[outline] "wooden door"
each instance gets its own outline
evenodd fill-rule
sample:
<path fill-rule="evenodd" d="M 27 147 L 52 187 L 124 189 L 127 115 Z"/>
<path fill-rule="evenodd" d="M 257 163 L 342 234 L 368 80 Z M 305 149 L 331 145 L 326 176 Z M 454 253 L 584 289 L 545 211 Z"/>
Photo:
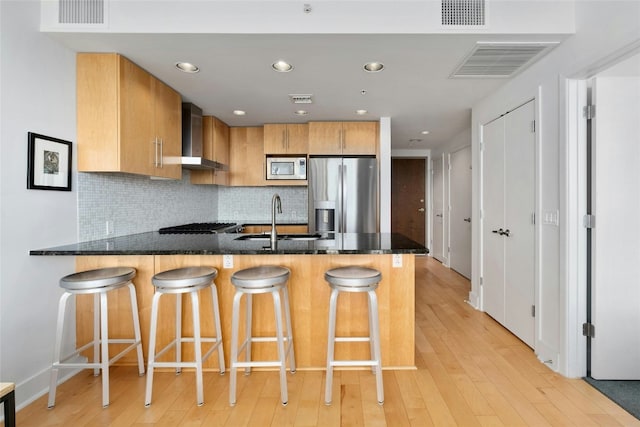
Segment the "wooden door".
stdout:
<path fill-rule="evenodd" d="M 471 202 L 472 197 L 471 190 L 472 179 L 471 162 L 471 148 L 470 146 L 451 153 L 450 186 L 450 257 L 449 262 L 452 269 L 470 279 L 471 275 L 471 213 L 472 209 Z"/>
<path fill-rule="evenodd" d="M 120 123 L 119 152 L 119 158 L 120 164 L 119 171 L 153 176 L 156 147 L 154 100 L 152 77 L 145 71 L 124 57 L 120 57 L 120 104 L 119 119 Z"/>
<path fill-rule="evenodd" d="M 155 134 L 158 139 L 160 146 L 157 154 L 159 162 L 154 169 L 152 175 L 169 178 L 180 179 L 182 174 L 180 159 L 182 152 L 182 121 L 181 98 L 179 94 L 170 87 L 157 79 L 152 78 L 154 90 L 155 105 Z"/>
<path fill-rule="evenodd" d="M 283 154 L 287 152 L 286 146 L 287 130 L 287 124 L 264 124 L 264 154 Z"/>
<path fill-rule="evenodd" d="M 433 178 L 432 182 L 433 194 L 432 199 L 433 203 L 432 222 L 433 226 L 432 249 L 432 256 L 443 263 L 446 259 L 444 241 L 444 214 L 445 210 L 444 201 L 444 157 L 441 156 L 433 160 Z"/>
<path fill-rule="evenodd" d="M 640 275 L 640 224 L 637 217 L 640 212 L 640 195 L 638 188 L 640 181 L 640 145 L 637 140 L 640 133 L 640 69 L 636 67 L 635 72 L 622 76 L 613 71 L 608 71 L 607 75 L 595 78 L 592 87 L 592 101 L 596 108 L 595 117 L 591 120 L 592 138 L 592 209 L 596 222 L 592 230 L 591 259 L 592 282 L 591 287 L 591 321 L 595 329 L 595 335 L 591 340 L 591 377 L 598 379 L 627 380 L 640 380 L 640 287 L 638 283 Z"/>
<path fill-rule="evenodd" d="M 313 155 L 336 154 L 342 154 L 342 148 L 341 139 L 342 125 L 340 122 L 311 122 L 308 124 L 309 138 L 309 154 Z"/>
<path fill-rule="evenodd" d="M 342 154 L 367 155 L 376 155 L 378 142 L 378 122 L 342 122 Z"/>
<path fill-rule="evenodd" d="M 287 148 L 286 152 L 289 154 L 306 155 L 308 151 L 308 147 L 309 129 L 307 124 L 286 124 L 287 138 Z"/>
<path fill-rule="evenodd" d="M 425 202 L 426 198 L 425 187 L 425 159 L 392 159 L 392 188 L 391 229 L 392 233 L 400 233 L 425 246 L 425 227 L 426 215 Z"/>
<path fill-rule="evenodd" d="M 265 158 L 263 148 L 263 126 L 258 127 L 234 127 L 230 129 L 230 165 L 229 169 L 230 177 L 230 185 L 235 186 L 261 186 L 266 185 L 266 181 Z"/>

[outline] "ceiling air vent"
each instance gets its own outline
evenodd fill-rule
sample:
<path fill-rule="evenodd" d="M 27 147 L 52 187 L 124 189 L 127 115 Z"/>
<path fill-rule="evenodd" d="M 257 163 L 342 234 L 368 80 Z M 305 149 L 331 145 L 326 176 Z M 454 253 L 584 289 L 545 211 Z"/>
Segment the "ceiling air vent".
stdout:
<path fill-rule="evenodd" d="M 486 13 L 485 6 L 485 0 L 441 0 L 441 22 L 442 26 L 453 26 L 458 27 L 462 26 L 469 27 L 485 26 Z"/>
<path fill-rule="evenodd" d="M 558 44 L 557 42 L 536 42 L 526 43 L 518 42 L 504 43 L 478 42 L 471 52 L 456 69 L 450 77 L 455 78 L 506 78 L 512 76 L 526 67 L 545 54 L 552 48 Z"/>
<path fill-rule="evenodd" d="M 58 0 L 58 23 L 63 24 L 105 24 L 105 0 Z"/>
<path fill-rule="evenodd" d="M 312 99 L 312 95 L 310 94 L 290 94 L 289 97 L 292 103 L 297 104 L 310 104 L 313 102 Z"/>

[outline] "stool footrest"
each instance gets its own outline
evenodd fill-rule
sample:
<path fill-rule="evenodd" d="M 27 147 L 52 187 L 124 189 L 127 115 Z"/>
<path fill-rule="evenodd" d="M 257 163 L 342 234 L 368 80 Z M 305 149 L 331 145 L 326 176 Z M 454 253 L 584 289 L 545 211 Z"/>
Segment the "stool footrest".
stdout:
<path fill-rule="evenodd" d="M 337 342 L 369 342 L 371 341 L 370 337 L 335 337 L 334 341 Z"/>
<path fill-rule="evenodd" d="M 378 361 L 372 360 L 351 360 L 337 361 L 335 360 L 328 363 L 329 366 L 376 366 L 378 365 Z"/>
<path fill-rule="evenodd" d="M 232 366 L 236 368 L 257 367 L 281 367 L 284 363 L 278 360 L 274 361 L 261 361 L 239 362 L 235 362 Z"/>
<path fill-rule="evenodd" d="M 53 367 L 64 368 L 64 367 L 71 368 L 100 368 L 103 364 L 99 362 L 65 362 L 68 360 L 78 355 L 83 351 L 88 349 L 94 345 L 93 343 L 88 343 L 78 349 L 73 353 L 52 364 Z M 106 342 L 109 344 L 132 344 L 130 345 L 108 361 L 109 365 L 113 364 L 131 350 L 142 342 L 134 339 L 110 339 Z"/>
<path fill-rule="evenodd" d="M 154 359 L 160 358 L 163 354 L 172 348 L 175 347 L 178 341 L 182 343 L 188 342 L 189 343 L 194 343 L 195 341 L 193 337 L 184 337 L 180 338 L 176 338 L 168 344 L 161 350 L 155 353 Z M 214 343 L 214 345 L 204 354 L 202 358 L 202 363 L 219 347 L 222 342 L 215 338 L 201 338 L 201 343 Z M 172 363 L 178 368 L 177 362 L 155 362 L 154 360 L 153 365 L 159 367 L 161 363 Z"/>

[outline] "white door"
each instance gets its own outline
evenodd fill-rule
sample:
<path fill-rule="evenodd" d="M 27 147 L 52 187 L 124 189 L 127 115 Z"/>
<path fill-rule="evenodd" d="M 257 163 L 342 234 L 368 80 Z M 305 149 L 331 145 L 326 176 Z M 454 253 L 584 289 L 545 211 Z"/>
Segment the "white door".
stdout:
<path fill-rule="evenodd" d="M 505 323 L 509 329 L 529 346 L 535 347 L 535 320 L 533 316 L 533 307 L 535 300 L 535 226 L 533 220 L 535 209 L 535 134 L 533 128 L 533 121 L 535 117 L 534 102 L 532 101 L 507 114 L 505 118 L 505 230 L 504 238 L 505 246 Z"/>
<path fill-rule="evenodd" d="M 450 187 L 451 214 L 450 227 L 450 257 L 449 261 L 451 268 L 466 277 L 470 279 L 471 275 L 471 214 L 472 202 L 471 187 L 472 183 L 471 158 L 471 146 L 459 150 L 451 154 Z"/>
<path fill-rule="evenodd" d="M 595 334 L 591 341 L 591 377 L 598 379 L 640 380 L 640 110 L 640 66 L 636 66 L 636 75 L 596 77 L 592 86 L 592 101 L 597 108 L 592 122 L 592 212 L 595 216 L 595 226 L 592 230 L 592 287 L 591 322 L 595 328 Z"/>
<path fill-rule="evenodd" d="M 444 212 L 444 175 L 443 160 L 444 156 L 442 156 L 433 160 L 433 215 L 432 219 L 433 229 L 433 238 L 432 251 L 433 257 L 443 263 L 445 259 L 444 248 L 444 222 L 443 218 Z"/>
<path fill-rule="evenodd" d="M 483 309 L 532 348 L 535 344 L 535 319 L 532 314 L 535 298 L 535 226 L 533 219 L 535 208 L 535 134 L 533 128 L 536 104 L 532 101 L 483 126 L 482 172 L 482 287 Z"/>
<path fill-rule="evenodd" d="M 482 141 L 482 245 L 482 290 L 483 310 L 504 325 L 505 300 L 504 285 L 504 239 L 502 235 L 504 224 L 504 189 L 505 185 L 504 172 L 504 120 L 500 118 L 483 126 Z"/>

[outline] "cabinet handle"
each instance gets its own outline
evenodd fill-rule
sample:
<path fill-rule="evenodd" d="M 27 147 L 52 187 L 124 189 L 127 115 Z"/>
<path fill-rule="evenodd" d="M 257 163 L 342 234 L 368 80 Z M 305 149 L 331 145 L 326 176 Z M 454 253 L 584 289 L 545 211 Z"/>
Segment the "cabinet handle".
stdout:
<path fill-rule="evenodd" d="M 154 149 L 154 164 L 153 162 L 154 167 L 157 167 L 158 165 L 158 141 L 157 137 L 155 137 L 153 143 L 152 142 Z"/>
<path fill-rule="evenodd" d="M 160 138 L 160 158 L 159 167 L 162 168 L 163 168 L 163 140 L 164 139 Z"/>
<path fill-rule="evenodd" d="M 287 147 L 286 144 L 286 129 L 283 129 L 282 133 L 282 137 L 281 139 L 282 143 L 282 147 L 285 151 Z"/>
<path fill-rule="evenodd" d="M 421 212 L 425 212 L 425 208 L 419 208 L 418 211 Z"/>

